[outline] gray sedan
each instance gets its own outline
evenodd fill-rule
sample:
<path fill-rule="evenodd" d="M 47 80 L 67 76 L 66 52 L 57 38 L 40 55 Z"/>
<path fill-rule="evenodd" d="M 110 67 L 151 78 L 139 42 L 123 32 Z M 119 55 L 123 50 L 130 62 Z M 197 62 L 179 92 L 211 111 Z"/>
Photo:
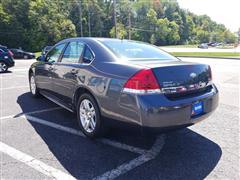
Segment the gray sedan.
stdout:
<path fill-rule="evenodd" d="M 160 132 L 165 129 L 184 127 L 192 125 L 206 118 L 217 108 L 218 102 L 218 91 L 212 80 L 211 69 L 209 65 L 185 62 L 174 57 L 154 46 L 146 43 L 134 41 L 104 38 L 70 38 L 62 41 L 56 44 L 46 55 L 38 57 L 36 62 L 29 68 L 29 79 L 31 92 L 34 97 L 43 96 L 72 112 L 77 112 L 79 126 L 85 135 L 91 138 L 101 135 L 104 130 L 112 125 L 126 125 L 148 130 L 151 132 Z"/>

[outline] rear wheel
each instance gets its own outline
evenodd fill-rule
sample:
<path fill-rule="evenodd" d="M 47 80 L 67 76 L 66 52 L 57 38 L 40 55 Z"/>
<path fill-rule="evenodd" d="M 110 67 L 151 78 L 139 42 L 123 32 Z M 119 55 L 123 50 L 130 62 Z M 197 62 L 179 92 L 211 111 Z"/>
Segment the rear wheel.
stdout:
<path fill-rule="evenodd" d="M 35 76 L 34 77 L 33 73 L 31 73 L 29 79 L 30 90 L 33 97 L 39 97 L 40 94 L 38 89 L 36 85 Z"/>
<path fill-rule="evenodd" d="M 103 124 L 100 113 L 99 108 L 95 100 L 90 94 L 86 93 L 84 93 L 84 94 L 80 96 L 77 107 L 77 111 L 78 121 L 80 127 L 82 131 L 87 137 L 91 138 L 95 138 L 101 135 L 103 131 Z"/>
<path fill-rule="evenodd" d="M 26 55 L 24 55 L 24 59 L 28 59 L 28 56 Z"/>
<path fill-rule="evenodd" d="M 4 62 L 0 62 L 0 73 L 5 72 L 8 70 L 8 67 L 6 63 Z"/>

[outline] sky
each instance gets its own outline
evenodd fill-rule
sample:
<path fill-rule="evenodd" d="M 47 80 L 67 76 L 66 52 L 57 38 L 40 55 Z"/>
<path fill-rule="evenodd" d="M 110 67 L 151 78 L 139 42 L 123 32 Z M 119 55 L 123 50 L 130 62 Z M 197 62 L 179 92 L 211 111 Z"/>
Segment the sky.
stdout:
<path fill-rule="evenodd" d="M 240 0 L 177 0 L 181 8 L 186 9 L 198 15 L 202 15 L 205 14 L 209 16 L 210 18 L 218 23 L 224 24 L 227 28 L 233 32 L 237 32 L 240 27 Z"/>

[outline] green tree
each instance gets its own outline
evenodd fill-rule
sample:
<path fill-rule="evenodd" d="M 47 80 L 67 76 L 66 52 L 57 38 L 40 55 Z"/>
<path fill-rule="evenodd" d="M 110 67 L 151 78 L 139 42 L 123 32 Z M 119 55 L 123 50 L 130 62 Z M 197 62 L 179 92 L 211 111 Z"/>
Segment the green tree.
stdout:
<path fill-rule="evenodd" d="M 72 21 L 67 18 L 67 14 L 61 13 L 61 10 L 56 7 L 55 1 L 47 0 L 35 0 L 37 1 L 32 1 L 30 2 L 29 11 L 29 19 L 32 26 L 30 32 L 32 36 L 30 40 L 30 46 L 34 47 L 33 49 L 37 50 L 40 49 L 48 44 L 53 44 L 65 38 L 72 37 L 76 36 L 75 26 L 72 22 Z"/>
<path fill-rule="evenodd" d="M 238 43 L 240 43 L 240 28 L 239 28 L 237 33 L 238 37 Z"/>
<path fill-rule="evenodd" d="M 196 38 L 199 43 L 204 43 L 209 42 L 210 38 L 210 35 L 208 31 L 204 31 L 204 30 L 199 28 L 197 29 L 196 30 Z"/>
<path fill-rule="evenodd" d="M 12 47 L 21 47 L 30 51 L 39 51 L 44 46 L 53 44 L 62 39 L 77 36 L 81 36 L 81 26 L 83 31 L 83 36 L 88 36 L 113 37 L 114 28 L 113 7 L 113 0 L 23 0 L 19 1 L 13 0 L 0 0 L 0 43 Z M 211 41 L 231 43 L 236 42 L 236 36 L 223 25 L 212 21 L 210 17 L 206 15 L 199 16 L 186 10 L 181 9 L 178 4 L 177 0 L 116 0 L 117 24 L 118 33 L 120 38 L 127 38 L 127 34 L 131 31 L 131 38 L 137 40 L 148 42 L 158 45 L 198 43 Z M 131 28 L 129 25 L 131 22 Z"/>
<path fill-rule="evenodd" d="M 237 36 L 232 33 L 228 30 L 226 30 L 226 32 L 225 30 L 223 34 L 224 38 L 224 42 L 227 43 L 236 43 L 237 41 Z"/>
<path fill-rule="evenodd" d="M 127 34 L 127 30 L 125 28 L 123 24 L 119 23 L 117 23 L 117 31 L 118 33 L 117 34 L 119 39 L 123 39 L 126 38 Z M 115 25 L 110 31 L 110 37 L 115 38 Z"/>

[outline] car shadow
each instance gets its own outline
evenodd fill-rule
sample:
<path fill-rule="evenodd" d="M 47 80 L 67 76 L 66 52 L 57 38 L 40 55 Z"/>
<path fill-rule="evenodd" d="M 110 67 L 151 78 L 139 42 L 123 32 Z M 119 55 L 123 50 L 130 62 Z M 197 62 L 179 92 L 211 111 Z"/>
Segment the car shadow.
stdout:
<path fill-rule="evenodd" d="M 222 155 L 222 151 L 218 144 L 203 136 L 187 128 L 184 129 L 167 133 L 163 148 L 157 157 L 153 160 L 135 169 L 120 177 L 124 179 L 203 179 L 208 176 L 218 163 Z M 102 143 L 82 137 L 74 135 L 46 126 L 28 120 L 36 132 L 46 144 L 48 148 L 65 170 L 78 179 L 91 179 L 108 171 L 139 156 L 135 154 L 126 151 L 102 144 Z M 141 137 L 137 137 L 132 133 L 125 132 L 122 130 L 115 129 L 106 136 L 119 141 L 135 146 L 146 147 L 140 144 L 151 144 L 148 149 L 150 149 L 154 142 L 154 137 L 147 138 Z M 27 93 L 19 96 L 17 101 L 21 108 L 23 113 L 29 111 L 29 103 L 23 99 L 30 99 L 31 94 Z M 76 121 L 71 119 L 76 116 L 66 111 L 55 111 L 55 116 L 58 112 L 60 116 L 69 117 L 60 121 L 68 121 L 74 124 L 71 126 L 77 126 Z M 37 115 L 38 118 L 51 121 L 51 119 L 46 118 L 48 113 L 53 113 L 51 112 L 45 112 Z M 38 104 L 39 99 L 31 99 L 31 106 L 34 106 Z M 50 101 L 45 101 L 46 106 Z M 42 154 L 39 149 L 39 154 Z"/>
<path fill-rule="evenodd" d="M 9 74 L 13 72 L 10 70 L 5 71 L 7 72 L 0 72 L 0 74 Z"/>
<path fill-rule="evenodd" d="M 193 180 L 197 179 L 205 179 L 212 171 L 218 163 L 222 155 L 222 151 L 220 146 L 214 142 L 207 138 L 195 132 L 188 128 L 185 128 L 180 130 L 170 132 L 166 134 L 165 144 L 163 148 L 156 159 L 153 160 L 141 170 L 148 173 L 144 176 L 150 176 L 149 180 L 150 179 L 189 179 Z"/>

